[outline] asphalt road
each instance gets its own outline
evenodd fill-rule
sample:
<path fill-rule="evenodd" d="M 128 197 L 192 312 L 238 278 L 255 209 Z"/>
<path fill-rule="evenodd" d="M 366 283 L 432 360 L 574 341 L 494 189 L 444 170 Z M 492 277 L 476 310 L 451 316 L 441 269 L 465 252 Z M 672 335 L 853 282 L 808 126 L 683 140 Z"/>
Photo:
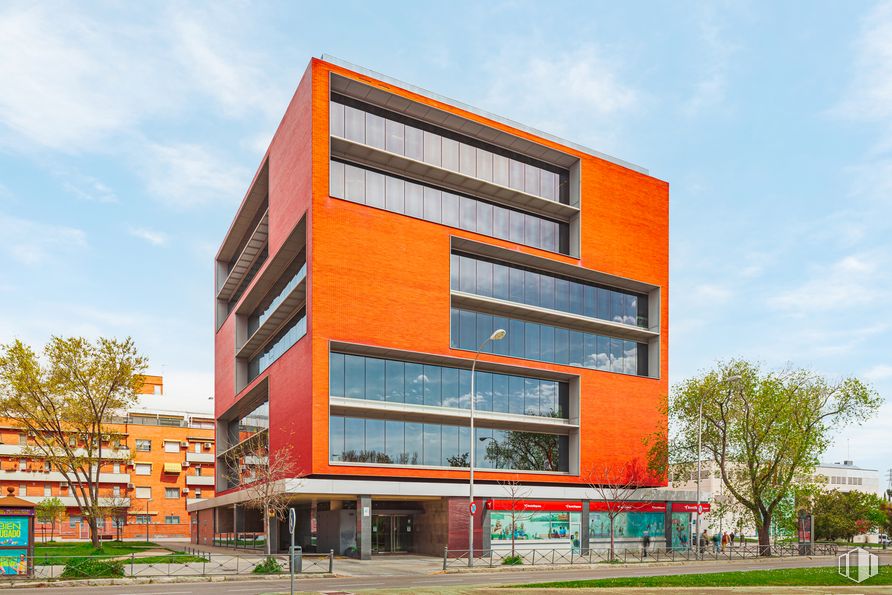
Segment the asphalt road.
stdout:
<path fill-rule="evenodd" d="M 359 577 L 304 579 L 295 580 L 295 590 L 302 592 L 354 592 L 367 589 L 383 591 L 412 588 L 452 588 L 477 585 L 488 586 L 613 577 L 668 575 L 781 568 L 835 566 L 837 559 L 829 557 L 812 559 L 785 558 L 781 559 L 691 564 L 681 563 L 669 566 L 652 566 L 571 570 L 566 569 L 554 570 L 501 571 L 485 573 L 394 575 Z M 0 591 L 17 591 L 26 595 L 61 595 L 72 591 L 92 595 L 252 595 L 288 592 L 290 582 L 286 580 L 238 581 L 207 583 L 169 583 L 99 587 L 55 588 L 4 589 Z"/>

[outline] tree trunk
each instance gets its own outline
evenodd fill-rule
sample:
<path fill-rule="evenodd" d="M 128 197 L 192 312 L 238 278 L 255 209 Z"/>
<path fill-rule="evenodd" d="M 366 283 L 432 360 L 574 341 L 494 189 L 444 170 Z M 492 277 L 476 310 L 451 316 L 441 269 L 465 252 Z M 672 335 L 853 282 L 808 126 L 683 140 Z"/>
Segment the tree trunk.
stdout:
<path fill-rule="evenodd" d="M 771 523 L 770 518 L 765 518 L 757 528 L 758 532 L 759 552 L 759 556 L 771 556 L 770 531 Z"/>
<path fill-rule="evenodd" d="M 268 557 L 271 553 L 271 524 L 269 518 L 269 507 L 267 504 L 264 508 L 264 526 L 266 538 L 266 553 Z"/>
<path fill-rule="evenodd" d="M 88 525 L 90 532 L 90 537 L 93 548 L 98 548 L 100 547 L 98 527 L 96 518 L 92 516 L 88 517 Z"/>
<path fill-rule="evenodd" d="M 51 541 L 54 541 L 54 533 L 55 525 L 55 521 L 54 519 L 51 523 Z"/>
<path fill-rule="evenodd" d="M 610 531 L 609 560 L 612 562 L 615 558 L 614 559 L 615 553 L 614 555 L 615 550 L 614 545 L 614 517 L 610 515 Z"/>

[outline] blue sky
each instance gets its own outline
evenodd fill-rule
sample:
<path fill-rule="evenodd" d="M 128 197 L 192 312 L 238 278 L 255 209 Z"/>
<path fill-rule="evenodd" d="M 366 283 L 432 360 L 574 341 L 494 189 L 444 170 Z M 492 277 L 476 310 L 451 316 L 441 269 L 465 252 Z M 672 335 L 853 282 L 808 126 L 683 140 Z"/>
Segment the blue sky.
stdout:
<path fill-rule="evenodd" d="M 482 3 L 360 2 L 314 3 L 3 3 L 0 13 L 0 342 L 19 337 L 39 345 L 51 334 L 132 335 L 151 359 L 153 371 L 165 374 L 170 403 L 206 410 L 212 389 L 212 256 L 310 57 L 330 54 L 645 166 L 671 184 L 671 380 L 677 381 L 723 358 L 741 355 L 774 367 L 790 362 L 831 376 L 858 374 L 886 395 L 892 388 L 892 274 L 892 4 L 861 2 L 625 2 L 493 2 Z M 858 464 L 884 469 L 892 467 L 892 406 L 885 406 L 878 418 L 840 438 L 825 458 L 840 461 L 849 449 Z M 604 208 L 623 208 L 606 197 Z"/>

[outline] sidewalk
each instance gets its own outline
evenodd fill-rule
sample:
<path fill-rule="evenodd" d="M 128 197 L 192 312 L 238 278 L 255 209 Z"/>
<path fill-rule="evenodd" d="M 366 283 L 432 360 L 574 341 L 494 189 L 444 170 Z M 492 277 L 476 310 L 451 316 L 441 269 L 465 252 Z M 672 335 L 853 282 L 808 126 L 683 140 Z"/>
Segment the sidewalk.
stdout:
<path fill-rule="evenodd" d="M 364 561 L 349 557 L 341 556 L 335 556 L 334 565 L 334 573 L 339 576 L 383 576 L 406 575 L 425 575 L 442 572 L 442 558 L 430 556 L 410 555 L 395 555 L 376 555 L 370 560 Z M 253 550 L 239 550 L 214 546 L 160 542 L 155 542 L 162 546 L 177 551 L 193 551 L 207 553 L 214 555 L 237 555 L 244 558 L 254 556 L 259 559 L 266 557 L 264 553 Z M 304 553 L 304 557 L 327 556 L 327 553 Z M 285 553 L 273 554 L 277 557 L 288 556 Z"/>

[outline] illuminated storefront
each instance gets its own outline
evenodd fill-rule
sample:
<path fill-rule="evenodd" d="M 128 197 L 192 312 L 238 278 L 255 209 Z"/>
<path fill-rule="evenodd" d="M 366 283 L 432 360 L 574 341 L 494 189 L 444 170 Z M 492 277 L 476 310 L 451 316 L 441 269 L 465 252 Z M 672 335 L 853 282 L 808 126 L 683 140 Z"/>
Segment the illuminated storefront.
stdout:
<path fill-rule="evenodd" d="M 645 536 L 649 536 L 654 547 L 666 546 L 675 549 L 687 549 L 691 541 L 691 518 L 697 504 L 682 502 L 673 503 L 659 502 L 636 502 L 613 504 L 601 501 L 588 502 L 587 515 L 583 502 L 512 500 L 489 500 L 487 504 L 490 544 L 493 549 L 502 550 L 513 547 L 522 551 L 532 549 L 576 549 L 605 547 L 610 539 L 610 511 L 620 510 L 614 520 L 614 542 L 622 544 L 640 543 Z M 585 520 L 587 516 L 588 531 L 583 531 Z M 703 504 L 704 513 L 709 510 L 709 504 Z"/>

